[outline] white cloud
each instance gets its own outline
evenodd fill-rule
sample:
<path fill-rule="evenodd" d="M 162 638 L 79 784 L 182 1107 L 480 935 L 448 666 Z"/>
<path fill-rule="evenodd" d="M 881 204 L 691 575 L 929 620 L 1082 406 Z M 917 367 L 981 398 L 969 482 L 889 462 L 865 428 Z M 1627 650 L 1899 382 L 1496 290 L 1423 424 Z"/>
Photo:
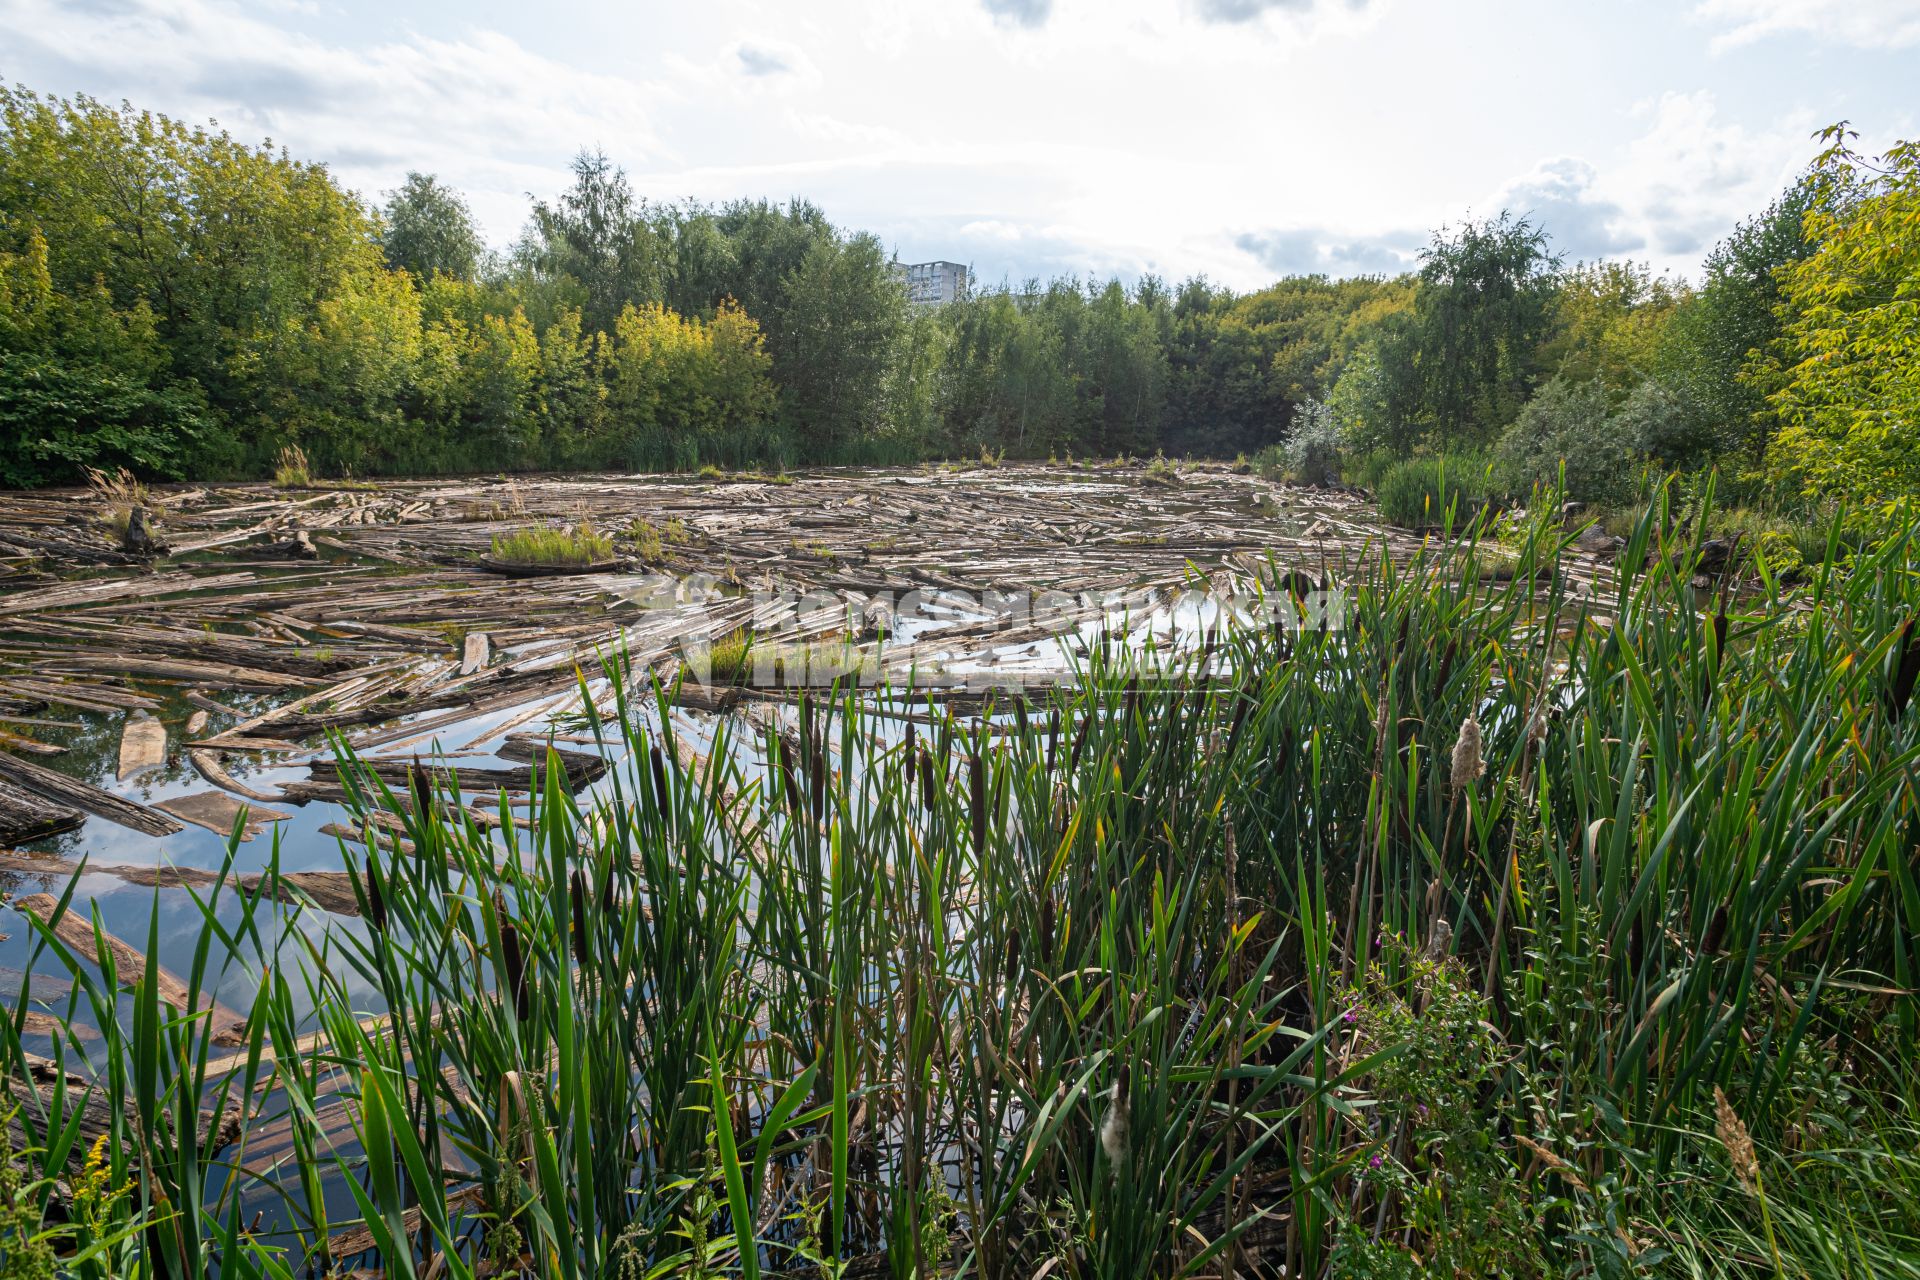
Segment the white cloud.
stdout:
<path fill-rule="evenodd" d="M 1418 5 L 1399 0 L 995 0 L 1002 16 L 983 0 L 721 0 L 654 11 L 598 0 L 547 10 L 468 11 L 391 6 L 368 0 L 173 0 L 0 0 L 0 72 L 52 93 L 81 90 L 282 144 L 374 199 L 418 168 L 466 191 L 491 243 L 505 245 L 525 223 L 529 197 L 561 189 L 574 151 L 601 146 L 650 200 L 806 197 L 843 226 L 871 229 L 906 258 L 971 260 L 984 279 L 1051 273 L 1206 275 L 1239 288 L 1257 287 L 1284 270 L 1366 273 L 1410 267 L 1431 228 L 1509 206 L 1534 212 L 1571 257 L 1629 254 L 1692 272 L 1704 247 L 1766 203 L 1813 151 L 1803 99 L 1873 130 L 1911 128 L 1909 96 L 1880 58 L 1810 59 L 1779 99 L 1759 97 L 1742 81 L 1766 55 L 1707 59 L 1708 39 L 1756 39 L 1767 23 L 1833 21 L 1832 39 L 1857 38 L 1865 26 L 1821 0 L 1691 0 L 1679 9 L 1642 5 L 1628 24 L 1586 6 Z M 1880 22 L 1896 11 L 1887 0 L 1866 0 Z M 1560 62 L 1530 56 L 1542 46 L 1569 52 Z"/>
<path fill-rule="evenodd" d="M 1052 11 L 1053 0 L 981 0 L 982 6 L 999 23 L 1033 28 L 1044 25 Z"/>
<path fill-rule="evenodd" d="M 1627 146 L 1624 158 L 1606 181 L 1605 189 L 1636 216 L 1650 256 L 1662 266 L 1694 262 L 1741 219 L 1765 208 L 1795 177 L 1814 152 L 1808 140 L 1817 123 L 1808 112 L 1790 112 L 1759 128 L 1724 119 L 1714 95 L 1699 91 L 1691 94 L 1668 93 L 1641 108 L 1650 126 Z"/>
<path fill-rule="evenodd" d="M 1362 275 L 1395 275 L 1418 268 L 1418 251 L 1428 242 L 1427 232 L 1411 228 L 1357 236 L 1324 228 L 1298 227 L 1239 233 L 1233 240 L 1235 248 L 1252 257 L 1274 274 L 1322 274 L 1339 277 Z"/>
<path fill-rule="evenodd" d="M 981 239 L 1008 241 L 1022 240 L 1024 234 L 1023 229 L 1015 223 L 999 219 L 979 219 L 962 224 L 958 229 L 960 235 Z"/>
<path fill-rule="evenodd" d="M 1532 172 L 1508 183 L 1494 198 L 1493 207 L 1528 219 L 1535 228 L 1549 234 L 1554 249 L 1573 260 L 1591 260 L 1635 252 L 1645 247 L 1645 236 L 1633 228 L 1622 205 L 1595 190 L 1598 173 L 1593 165 L 1576 157 L 1560 157 L 1539 164 Z"/>
<path fill-rule="evenodd" d="M 1801 33 L 1863 48 L 1904 48 L 1920 42 L 1920 0 L 1702 0 L 1693 13 L 1698 20 L 1724 28 L 1712 41 L 1716 49 L 1731 48 L 1780 34 Z"/>
<path fill-rule="evenodd" d="M 1249 23 L 1271 14 L 1307 14 L 1320 7 L 1333 8 L 1339 2 L 1352 11 L 1367 8 L 1368 0 L 1193 0 L 1194 11 L 1203 21 L 1233 24 Z"/>
<path fill-rule="evenodd" d="M 357 48 L 321 43 L 211 0 L 110 0 L 81 8 L 37 0 L 14 0 L 0 8 L 0 26 L 11 32 L 17 58 L 24 42 L 39 47 L 45 58 L 115 86 L 112 93 L 191 121 L 212 118 L 241 138 L 269 137 L 303 157 L 329 161 L 343 180 L 374 200 L 410 169 L 442 172 L 466 189 L 487 234 L 498 243 L 510 237 L 526 216 L 525 193 L 557 187 L 571 154 L 583 145 L 617 140 L 623 156 L 672 156 L 652 123 L 668 90 L 556 63 L 495 32 L 475 31 L 452 40 L 416 35 Z"/>

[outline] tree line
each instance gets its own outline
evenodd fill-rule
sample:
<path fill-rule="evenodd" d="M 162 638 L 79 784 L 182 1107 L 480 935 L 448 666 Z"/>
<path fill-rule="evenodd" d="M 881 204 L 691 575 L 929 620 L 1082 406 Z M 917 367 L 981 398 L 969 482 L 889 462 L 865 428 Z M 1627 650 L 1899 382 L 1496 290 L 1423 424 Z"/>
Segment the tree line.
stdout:
<path fill-rule="evenodd" d="M 1466 453 L 1518 486 L 1565 468 L 1574 491 L 1605 501 L 1644 464 L 1684 468 L 1726 462 L 1754 483 L 1799 493 L 1903 491 L 1915 481 L 1919 163 L 1909 143 L 1872 162 L 1835 130 L 1803 180 L 1726 237 L 1695 287 L 1630 263 L 1566 264 L 1542 227 L 1510 214 L 1437 232 L 1415 272 L 1392 278 L 1291 277 L 1244 295 L 1196 279 L 1006 283 L 940 308 L 914 309 L 877 238 L 836 226 L 810 202 L 660 203 L 644 199 L 604 153 L 579 154 L 566 191 L 534 203 L 512 248 L 489 253 L 459 192 L 416 172 L 376 208 L 338 184 L 324 166 L 139 109 L 0 88 L 0 485 L 71 483 L 89 466 L 197 479 L 266 474 L 281 447 L 298 444 L 325 475 L 602 467 L 784 466 L 962 456 L 1277 455 L 1336 459 L 1331 473 L 1366 471 L 1365 459 Z"/>

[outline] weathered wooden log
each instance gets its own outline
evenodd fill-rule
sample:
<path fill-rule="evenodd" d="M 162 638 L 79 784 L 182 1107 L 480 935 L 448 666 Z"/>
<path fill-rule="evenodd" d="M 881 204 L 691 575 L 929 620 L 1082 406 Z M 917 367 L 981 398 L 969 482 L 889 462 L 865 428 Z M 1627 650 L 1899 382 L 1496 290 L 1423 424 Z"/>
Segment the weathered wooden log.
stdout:
<path fill-rule="evenodd" d="M 257 804 L 243 804 L 221 791 L 207 791 L 158 801 L 156 807 L 176 817 L 224 836 L 230 835 L 244 814 L 241 836 L 242 841 L 251 841 L 269 824 L 287 820 L 292 815 Z"/>
<path fill-rule="evenodd" d="M 0 842 L 15 844 L 41 839 L 78 828 L 84 821 L 83 815 L 76 809 L 52 803 L 9 782 L 0 781 Z"/>
<path fill-rule="evenodd" d="M 333 914 L 355 915 L 359 913 L 350 872 L 302 871 L 277 874 L 249 873 L 227 877 L 227 886 L 249 893 L 270 892 L 276 900 L 298 906 L 305 900 Z M 148 887 L 211 889 L 221 882 L 217 873 L 201 868 L 165 866 L 135 866 L 87 863 L 83 869 L 89 874 L 108 875 L 130 884 Z M 16 850 L 0 850 L 0 872 L 35 877 L 48 884 L 63 883 L 82 870 L 82 864 L 52 856 Z"/>
<path fill-rule="evenodd" d="M 153 836 L 169 835 L 184 829 L 179 821 L 150 807 L 113 794 L 59 772 L 0 751 L 0 776 L 29 789 L 50 800 L 66 803 L 84 811 Z"/>

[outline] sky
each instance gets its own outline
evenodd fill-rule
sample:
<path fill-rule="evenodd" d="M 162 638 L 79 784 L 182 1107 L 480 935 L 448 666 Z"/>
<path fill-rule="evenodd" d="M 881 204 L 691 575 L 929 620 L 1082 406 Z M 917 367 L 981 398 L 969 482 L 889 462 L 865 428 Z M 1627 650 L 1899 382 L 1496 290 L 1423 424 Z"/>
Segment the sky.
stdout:
<path fill-rule="evenodd" d="M 1531 217 L 1570 261 L 1625 257 L 1691 278 L 1715 242 L 1770 201 L 1817 152 L 1820 127 L 1847 119 L 1870 150 L 1920 133 L 1920 0 L 818 0 L 580 3 L 323 0 L 0 0 L 0 78 L 49 94 L 90 93 L 283 146 L 377 203 L 412 170 L 432 173 L 465 192 L 488 243 L 505 248 L 521 231 L 533 198 L 557 194 L 581 148 L 603 148 L 650 201 L 809 198 L 842 227 L 870 231 L 903 260 L 956 259 L 987 284 L 1058 275 L 1189 278 L 1250 290 L 1290 273 L 1365 274 L 1406 270 L 1436 228 L 1509 210 Z"/>

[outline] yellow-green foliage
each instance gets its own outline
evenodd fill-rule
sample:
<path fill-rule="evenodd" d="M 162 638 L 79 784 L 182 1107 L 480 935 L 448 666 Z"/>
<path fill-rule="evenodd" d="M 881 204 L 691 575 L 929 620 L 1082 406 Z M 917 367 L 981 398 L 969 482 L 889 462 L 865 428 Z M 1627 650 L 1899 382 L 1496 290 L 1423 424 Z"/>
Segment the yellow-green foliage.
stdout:
<path fill-rule="evenodd" d="M 1790 316 L 1773 367 L 1764 374 L 1775 383 L 1769 402 L 1783 425 L 1768 451 L 1775 476 L 1798 483 L 1809 492 L 1841 492 L 1872 498 L 1920 491 L 1920 143 L 1902 142 L 1874 162 L 1851 151 L 1849 134 L 1837 126 L 1825 135 L 1831 144 L 1807 179 L 1817 195 L 1802 224 L 1815 252 L 1779 269 L 1783 314 Z"/>
<path fill-rule="evenodd" d="M 612 539 L 595 531 L 587 521 L 583 520 L 571 527 L 559 528 L 536 526 L 493 537 L 492 558 L 508 563 L 549 566 L 578 566 L 598 563 L 612 558 L 615 549 Z"/>
<path fill-rule="evenodd" d="M 1606 386 L 1624 392 L 1657 363 L 1670 320 L 1687 296 L 1686 286 L 1654 274 L 1649 266 L 1628 262 L 1604 262 L 1577 266 L 1563 274 L 1556 302 L 1560 330 L 1541 352 L 1542 364 L 1573 381 L 1586 382 L 1599 377 Z"/>
<path fill-rule="evenodd" d="M 730 300 L 720 307 L 710 322 L 683 316 L 657 304 L 625 307 L 616 322 L 608 368 L 609 404 L 614 420 L 623 431 L 638 433 L 662 428 L 704 434 L 764 419 L 772 409 L 771 359 L 766 353 L 758 324 Z"/>

